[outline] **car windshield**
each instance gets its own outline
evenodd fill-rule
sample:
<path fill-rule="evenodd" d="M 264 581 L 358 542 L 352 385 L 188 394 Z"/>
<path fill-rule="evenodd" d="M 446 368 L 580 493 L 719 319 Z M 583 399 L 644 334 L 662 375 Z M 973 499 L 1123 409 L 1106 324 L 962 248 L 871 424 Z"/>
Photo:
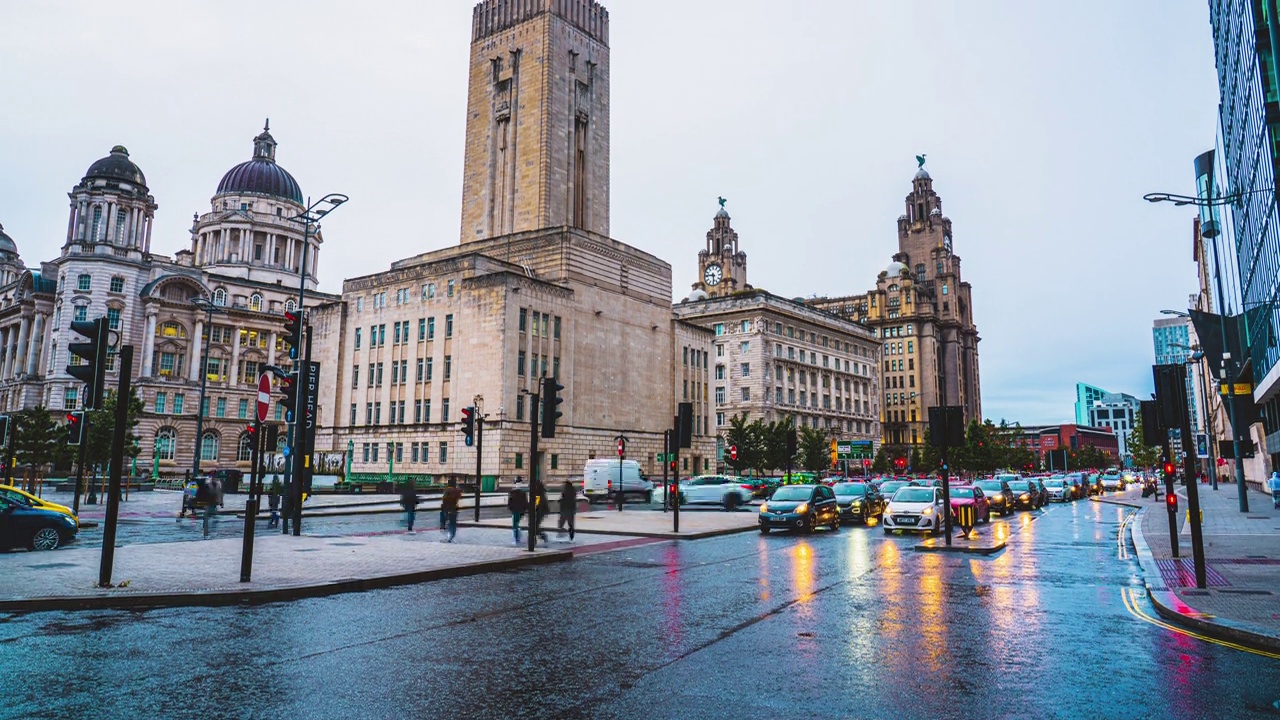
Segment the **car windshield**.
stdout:
<path fill-rule="evenodd" d="M 772 501 L 808 501 L 811 495 L 811 489 L 803 486 L 789 486 L 778 489 L 771 498 Z"/>
<path fill-rule="evenodd" d="M 904 481 L 898 481 L 888 481 L 883 483 L 881 487 L 882 492 L 886 494 L 891 494 L 908 483 Z"/>
<path fill-rule="evenodd" d="M 1003 490 L 1001 483 L 997 481 L 985 481 L 977 483 L 977 486 L 985 490 L 991 491 L 999 493 Z"/>
<path fill-rule="evenodd" d="M 893 498 L 895 502 L 908 502 L 913 503 L 932 502 L 935 496 L 935 492 L 932 488 L 910 487 L 903 487 L 895 493 Z"/>
<path fill-rule="evenodd" d="M 1064 486 L 1064 481 L 1060 479 L 1052 479 L 1045 481 L 1045 486 L 1059 488 Z"/>
<path fill-rule="evenodd" d="M 860 496 L 866 494 L 866 486 L 861 484 L 846 483 L 848 484 L 836 484 L 833 489 L 836 495 L 841 496 Z"/>
<path fill-rule="evenodd" d="M 950 494 L 952 498 L 974 498 L 974 489 L 971 487 L 957 487 L 950 490 Z"/>
<path fill-rule="evenodd" d="M 1030 489 L 1029 483 L 1025 481 L 1015 481 L 1009 483 L 1010 489 L 1016 492 L 1024 492 Z"/>
<path fill-rule="evenodd" d="M 1015 475 L 999 475 L 994 479 L 1001 480 L 1011 482 L 1015 481 L 1019 478 Z"/>

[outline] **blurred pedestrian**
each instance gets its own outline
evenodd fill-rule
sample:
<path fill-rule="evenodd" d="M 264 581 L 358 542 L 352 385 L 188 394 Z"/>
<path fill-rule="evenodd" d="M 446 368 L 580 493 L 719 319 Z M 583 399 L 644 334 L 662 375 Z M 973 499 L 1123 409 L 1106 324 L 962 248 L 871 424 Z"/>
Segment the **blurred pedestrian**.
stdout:
<path fill-rule="evenodd" d="M 288 534 L 292 517 L 293 500 L 291 489 L 287 485 L 281 495 L 281 512 L 283 519 L 283 532 Z"/>
<path fill-rule="evenodd" d="M 280 495 L 277 487 L 273 486 L 268 496 L 268 500 L 270 515 L 268 526 L 269 529 L 278 527 L 280 516 L 279 512 L 280 508 Z"/>
<path fill-rule="evenodd" d="M 544 528 L 544 519 L 548 512 L 549 502 L 545 486 L 546 485 L 539 480 L 536 485 L 536 499 L 533 517 L 536 530 L 538 537 L 544 542 L 549 542 L 548 536 Z"/>
<path fill-rule="evenodd" d="M 512 518 L 513 541 L 513 545 L 520 545 L 521 538 L 520 525 L 523 515 L 527 512 L 529 500 L 527 494 L 524 489 L 518 486 L 513 486 L 508 495 L 507 502 L 507 506 Z"/>
<path fill-rule="evenodd" d="M 566 480 L 562 485 L 559 504 L 558 536 L 563 537 L 564 529 L 567 523 L 569 541 L 573 542 L 575 535 L 575 521 L 577 498 L 576 488 L 571 481 Z"/>
<path fill-rule="evenodd" d="M 1280 472 L 1273 472 L 1268 482 L 1269 488 L 1272 494 L 1274 508 L 1280 508 Z"/>
<path fill-rule="evenodd" d="M 416 512 L 416 506 L 420 499 L 416 494 L 412 482 L 407 482 L 403 484 L 400 498 L 400 502 L 405 512 L 405 520 L 408 534 L 414 534 L 414 523 Z"/>
<path fill-rule="evenodd" d="M 457 529 L 458 508 L 462 493 L 455 479 L 450 479 L 442 496 L 441 505 L 442 518 L 445 525 L 445 542 L 452 543 L 456 537 Z"/>

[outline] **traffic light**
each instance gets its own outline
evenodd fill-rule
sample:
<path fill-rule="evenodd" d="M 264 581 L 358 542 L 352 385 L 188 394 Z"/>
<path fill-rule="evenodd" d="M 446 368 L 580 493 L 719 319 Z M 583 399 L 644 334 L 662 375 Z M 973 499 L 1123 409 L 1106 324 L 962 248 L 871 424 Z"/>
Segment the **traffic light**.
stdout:
<path fill-rule="evenodd" d="M 89 342 L 69 343 L 68 350 L 72 356 L 81 358 L 83 362 L 66 366 L 66 372 L 86 384 L 83 408 L 91 410 L 100 409 L 105 391 L 105 374 L 108 345 L 108 322 L 106 318 L 100 318 L 90 321 L 72 321 L 71 330 L 86 338 Z"/>
<path fill-rule="evenodd" d="M 256 428 L 254 423 L 249 423 L 246 427 L 246 433 L 252 443 L 256 436 Z"/>
<path fill-rule="evenodd" d="M 900 471 L 905 469 L 906 465 L 906 458 L 902 457 L 897 457 L 899 458 L 895 458 L 894 463 L 895 467 Z"/>
<path fill-rule="evenodd" d="M 1172 492 L 1168 492 L 1166 495 L 1166 504 L 1168 511 L 1172 514 L 1176 514 L 1178 509 L 1178 496 Z"/>
<path fill-rule="evenodd" d="M 619 437 L 617 440 L 617 452 L 619 459 L 623 459 L 625 456 L 625 450 L 626 442 L 625 438 Z"/>
<path fill-rule="evenodd" d="M 266 452 L 276 452 L 278 448 L 279 442 L 280 426 L 273 423 L 266 426 Z"/>
<path fill-rule="evenodd" d="M 298 405 L 299 388 L 297 371 L 278 376 L 280 390 L 283 396 L 280 401 L 284 407 L 286 412 L 286 419 L 290 421 L 294 419 Z"/>
<path fill-rule="evenodd" d="M 85 434 L 84 411 L 73 411 L 66 414 L 67 441 L 70 446 L 77 446 L 83 443 L 85 439 Z"/>
<path fill-rule="evenodd" d="M 1165 462 L 1163 466 L 1163 472 L 1166 478 L 1171 479 L 1175 477 L 1176 471 L 1176 465 L 1171 462 Z"/>
<path fill-rule="evenodd" d="M 303 317 L 301 311 L 287 311 L 284 313 L 285 321 L 284 329 L 285 331 L 284 342 L 289 345 L 289 355 L 290 359 L 297 360 L 302 341 L 302 331 Z"/>
<path fill-rule="evenodd" d="M 682 402 L 678 404 L 677 421 L 678 448 L 692 448 L 693 416 L 693 404 L 690 402 Z"/>
<path fill-rule="evenodd" d="M 558 395 L 564 388 L 555 377 L 544 377 L 541 381 L 542 385 L 541 392 L 541 438 L 554 438 L 557 419 L 563 416 L 558 407 L 564 400 Z"/>
<path fill-rule="evenodd" d="M 736 462 L 738 458 L 738 453 L 736 445 L 730 445 L 729 450 L 729 454 L 731 462 Z"/>
<path fill-rule="evenodd" d="M 462 414 L 463 432 L 465 440 L 465 445 L 469 447 L 473 445 L 474 441 L 475 419 L 475 408 L 472 406 L 462 408 Z"/>

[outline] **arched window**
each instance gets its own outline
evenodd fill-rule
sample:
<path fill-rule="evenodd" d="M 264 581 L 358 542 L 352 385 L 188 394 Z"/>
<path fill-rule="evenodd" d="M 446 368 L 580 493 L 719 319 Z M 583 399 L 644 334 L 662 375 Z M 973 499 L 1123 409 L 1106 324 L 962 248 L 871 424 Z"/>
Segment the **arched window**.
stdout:
<path fill-rule="evenodd" d="M 170 321 L 163 324 L 161 328 L 161 336 L 171 338 L 186 338 L 186 332 L 184 327 L 176 322 Z"/>
<path fill-rule="evenodd" d="M 260 294 L 255 293 L 250 297 L 249 304 L 251 310 L 257 312 L 262 312 L 263 299 Z"/>
<path fill-rule="evenodd" d="M 237 458 L 238 461 L 247 462 L 251 460 L 252 446 L 252 436 L 246 432 L 241 435 L 238 443 Z"/>
<path fill-rule="evenodd" d="M 176 431 L 171 428 L 163 428 L 157 431 L 155 439 L 155 455 L 158 459 L 171 461 L 175 459 L 176 437 Z"/>
<path fill-rule="evenodd" d="M 213 292 L 213 304 L 219 306 L 226 306 L 226 293 L 225 289 L 219 288 Z"/>
<path fill-rule="evenodd" d="M 219 453 L 219 436 L 214 432 L 210 431 L 205 433 L 201 440 L 201 460 L 206 461 L 217 461 Z"/>
<path fill-rule="evenodd" d="M 285 312 L 293 312 L 296 307 L 296 303 L 292 299 L 288 299 L 285 303 Z"/>

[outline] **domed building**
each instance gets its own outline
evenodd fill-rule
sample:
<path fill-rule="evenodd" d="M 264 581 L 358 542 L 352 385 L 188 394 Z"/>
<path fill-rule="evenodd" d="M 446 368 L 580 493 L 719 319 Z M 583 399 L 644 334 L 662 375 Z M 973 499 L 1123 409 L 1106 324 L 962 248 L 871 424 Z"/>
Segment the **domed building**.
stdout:
<path fill-rule="evenodd" d="M 296 305 L 304 228 L 290 219 L 305 210 L 299 182 L 275 161 L 276 142 L 267 129 L 253 139 L 253 158 L 229 169 L 218 183 L 209 213 L 196 217 L 189 244 L 170 256 L 152 253 L 152 222 L 157 206 L 143 171 L 121 144 L 91 164 L 71 191 L 67 236 L 60 257 L 34 271 L 24 268 L 16 243 L 0 227 L 0 410 L 12 411 L 39 405 L 58 411 L 78 410 L 84 406 L 83 385 L 67 374 L 67 344 L 82 339 L 70 330 L 71 322 L 105 317 L 122 344 L 134 345 L 133 386 L 145 405 L 136 431 L 142 447 L 137 466 L 170 478 L 221 467 L 248 467 L 250 444 L 245 428 L 253 412 L 259 373 L 284 357 L 283 313 Z M 307 263 L 308 305 L 332 303 L 338 296 L 314 292 L 320 234 L 314 225 Z M 107 367 L 108 386 L 114 387 L 119 375 L 112 354 Z M 196 436 L 202 380 L 205 386 L 206 412 Z M 282 412 L 274 406 L 267 422 L 283 422 Z"/>

